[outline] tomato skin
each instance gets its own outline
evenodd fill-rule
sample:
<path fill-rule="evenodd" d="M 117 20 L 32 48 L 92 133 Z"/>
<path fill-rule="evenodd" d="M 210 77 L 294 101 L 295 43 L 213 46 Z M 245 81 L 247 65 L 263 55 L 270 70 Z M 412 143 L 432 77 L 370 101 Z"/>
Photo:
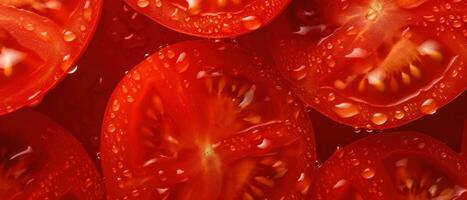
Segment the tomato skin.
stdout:
<path fill-rule="evenodd" d="M 260 157 L 272 149 L 279 149 L 284 146 L 281 155 L 286 163 L 291 163 L 288 175 L 278 183 L 284 187 L 277 186 L 271 197 L 278 198 L 285 194 L 288 198 L 298 198 L 308 191 L 309 177 L 314 168 L 314 140 L 311 125 L 301 107 L 283 85 L 277 74 L 258 58 L 246 57 L 247 52 L 241 51 L 233 45 L 220 42 L 200 41 L 190 41 L 169 46 L 150 56 L 131 71 L 126 76 L 116 88 L 108 104 L 102 128 L 102 164 L 107 182 L 108 195 L 112 198 L 135 195 L 139 198 L 182 198 L 195 188 L 201 196 L 212 198 L 221 198 L 210 191 L 217 191 L 232 195 L 216 182 L 230 170 L 236 169 L 237 160 Z M 217 76 L 229 75 L 240 81 L 238 87 L 245 83 L 254 83 L 259 98 L 263 99 L 262 90 L 270 97 L 265 103 L 275 107 L 272 111 L 260 109 L 259 115 L 269 121 L 262 124 L 245 126 L 241 124 L 232 125 L 229 121 L 228 108 L 218 105 L 216 98 L 210 99 L 206 93 L 203 76 L 211 74 Z M 173 134 L 171 140 L 179 141 L 184 146 L 171 148 L 166 143 L 157 143 L 164 152 L 171 152 L 175 149 L 180 149 L 173 155 L 180 155 L 180 159 L 163 156 L 155 163 L 146 161 L 148 154 L 162 154 L 158 151 L 148 153 L 143 147 L 146 143 L 140 135 L 145 132 L 139 130 L 152 124 L 166 128 L 161 129 Z M 215 143 L 213 150 L 227 172 L 219 174 L 214 170 L 204 176 L 197 175 L 203 171 L 198 162 L 205 159 L 195 142 L 207 137 Z M 165 116 L 156 118 L 165 120 L 148 122 L 144 115 L 153 116 L 152 111 L 146 105 L 155 101 L 156 109 L 170 114 L 170 120 Z M 256 146 L 262 144 L 261 138 L 267 138 L 267 148 L 259 150 Z M 151 171 L 165 172 L 155 176 Z M 163 195 L 167 191 L 172 191 L 169 197 Z M 289 154 L 295 156 L 301 159 L 290 159 Z M 162 133 L 156 132 L 156 138 L 162 137 Z M 230 90 L 230 85 L 226 84 L 226 92 Z M 181 132 L 185 136 L 177 136 L 176 132 Z M 175 173 L 178 169 L 183 169 L 181 174 Z M 189 62 L 174 66 L 176 59 L 178 63 Z M 161 159 L 168 159 L 167 164 L 159 160 Z M 131 176 L 120 178 L 124 174 L 131 174 Z M 161 97 L 148 98 L 155 94 Z M 212 90 L 220 87 L 214 84 Z M 163 108 L 157 102 L 163 101 Z M 206 185 L 219 188 L 214 190 Z M 199 137 L 192 134 L 200 132 Z M 300 184 L 295 187 L 298 178 Z M 254 104 L 253 109 L 261 104 Z M 193 181 L 198 176 L 199 182 Z M 223 123 L 226 118 L 228 123 Z"/>
<path fill-rule="evenodd" d="M 383 161 L 389 157 L 404 158 L 415 158 L 424 160 L 436 169 L 441 170 L 444 174 L 458 185 L 464 189 L 467 185 L 467 160 L 462 156 L 452 150 L 446 145 L 426 135 L 417 132 L 407 131 L 402 132 L 384 133 L 363 138 L 351 144 L 337 150 L 330 159 L 328 159 L 320 169 L 314 183 L 310 198 L 313 199 L 342 199 L 347 194 L 358 193 L 360 198 L 367 199 L 383 200 L 388 199 L 402 199 L 397 194 L 395 186 L 392 185 L 391 178 L 395 174 L 388 174 L 384 166 Z M 340 187 L 352 187 L 351 193 L 343 193 L 345 189 Z M 465 194 L 461 194 L 461 199 L 466 198 Z"/>
<path fill-rule="evenodd" d="M 13 199 L 36 199 L 72 197 L 75 199 L 82 199 L 97 200 L 103 198 L 102 181 L 98 172 L 93 163 L 82 146 L 65 130 L 44 116 L 31 110 L 23 110 L 14 113 L 0 117 L 0 137 L 10 142 L 10 145 L 23 144 L 31 147 L 33 154 L 38 161 L 34 165 L 36 169 L 28 175 L 33 178 L 20 190 L 21 192 Z"/>
<path fill-rule="evenodd" d="M 151 18 L 162 25 L 179 32 L 194 36 L 209 38 L 225 38 L 239 36 L 253 31 L 265 26 L 288 6 L 289 0 L 268 1 L 260 0 L 253 0 L 238 11 L 232 11 L 208 13 L 204 13 L 193 15 L 188 12 L 181 9 L 174 3 L 168 2 L 165 0 L 152 1 L 126 0 L 127 4 L 137 10 L 141 13 Z M 142 8 L 139 4 L 142 2 L 148 2 Z M 161 2 L 161 6 L 157 5 Z"/>
<path fill-rule="evenodd" d="M 29 69 L 19 69 L 14 78 L 1 74 L 1 79 L 7 79 L 8 83 L 2 84 L 0 91 L 0 95 L 2 100 L 0 104 L 0 115 L 12 112 L 24 106 L 32 106 L 37 105 L 48 91 L 56 85 L 67 73 L 76 62 L 89 43 L 97 25 L 102 5 L 102 0 L 93 1 L 85 0 L 80 0 L 69 16 L 59 15 L 68 19 L 59 19 L 67 22 L 61 23 L 47 15 L 34 11 L 16 7 L 9 3 L 23 3 L 19 1 L 10 1 L 0 6 L 1 13 L 0 18 L 0 30 L 5 32 L 13 38 L 7 38 L 7 45 L 12 39 L 27 50 L 25 59 Z M 41 62 L 30 61 L 30 53 L 36 54 Z M 18 89 L 18 82 L 22 84 L 22 90 Z M 15 72 L 17 66 L 13 66 Z"/>
<path fill-rule="evenodd" d="M 442 26 L 423 17 L 428 16 L 444 19 L 448 16 L 461 16 L 466 9 L 464 1 L 452 5 L 452 10 L 441 9 L 438 13 L 432 12 L 430 6 L 441 8 L 442 1 L 432 2 L 417 9 L 408 14 L 405 10 L 397 11 L 387 14 L 389 18 L 403 17 L 401 20 L 388 20 L 381 24 L 369 22 L 361 17 L 352 18 L 339 24 L 339 20 L 333 18 L 343 15 L 345 9 L 340 8 L 360 4 L 367 5 L 368 1 L 330 1 L 329 4 L 325 3 L 315 5 L 317 12 L 312 12 L 318 20 L 312 20 L 313 24 L 302 24 L 301 28 L 308 31 L 291 30 L 293 36 L 280 36 L 280 44 L 276 46 L 275 58 L 282 73 L 296 93 L 304 102 L 324 115 L 340 123 L 354 127 L 372 129 L 380 129 L 395 128 L 413 121 L 427 115 L 434 114 L 437 109 L 447 104 L 465 91 L 467 84 L 464 80 L 466 75 L 465 69 L 467 58 L 465 30 L 465 26 L 455 27 Z M 355 49 L 370 49 L 370 53 L 387 37 L 392 34 L 392 30 L 410 25 L 415 30 L 419 29 L 443 42 L 448 50 L 456 54 L 443 72 L 439 73 L 433 80 L 417 89 L 411 85 L 403 87 L 413 87 L 413 92 L 403 98 L 397 99 L 390 99 L 385 103 L 371 101 L 369 96 L 378 97 L 385 93 L 361 93 L 351 90 L 345 92 L 325 82 L 329 79 L 337 79 L 342 71 L 352 67 L 347 55 Z M 317 34 L 313 30 L 323 26 L 322 30 Z M 294 28 L 289 25 L 283 25 L 289 29 Z M 360 31 L 363 33 L 354 35 Z M 328 29 L 333 29 L 330 33 Z"/>

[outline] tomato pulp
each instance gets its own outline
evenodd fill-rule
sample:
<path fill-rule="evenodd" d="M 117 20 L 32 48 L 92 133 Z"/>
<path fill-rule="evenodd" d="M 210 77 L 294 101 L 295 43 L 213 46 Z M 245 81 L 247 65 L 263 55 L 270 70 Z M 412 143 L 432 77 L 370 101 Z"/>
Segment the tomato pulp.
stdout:
<path fill-rule="evenodd" d="M 79 0 L 61 1 L 52 0 L 40 1 L 25 1 L 8 0 L 0 2 L 0 115 L 8 113 L 27 105 L 37 105 L 43 97 L 69 70 L 73 70 L 72 66 L 84 51 L 96 27 L 100 13 L 102 1 Z"/>
<path fill-rule="evenodd" d="M 466 87 L 465 70 L 467 55 L 467 43 L 465 14 L 467 7 L 464 1 L 383 1 L 379 0 L 365 1 L 297 1 L 299 8 L 312 10 L 294 11 L 296 21 L 285 25 L 293 34 L 279 36 L 275 58 L 283 74 L 297 94 L 310 106 L 334 120 L 354 127 L 376 129 L 397 127 L 424 116 L 433 114 L 441 107 L 464 92 Z"/>
<path fill-rule="evenodd" d="M 268 198 L 298 198 L 308 192 L 315 159 L 314 140 L 311 125 L 306 113 L 280 80 L 279 76 L 270 67 L 268 63 L 231 44 L 221 42 L 199 41 L 190 41 L 169 46 L 148 57 L 127 74 L 116 88 L 109 102 L 103 124 L 101 149 L 104 174 L 107 180 L 108 195 L 113 198 L 133 195 L 137 198 L 172 198 L 177 199 L 196 198 L 207 199 Z"/>
<path fill-rule="evenodd" d="M 49 198 L 60 199 L 99 199 L 103 198 L 103 185 L 98 172 L 93 163 L 82 146 L 66 131 L 50 120 L 46 117 L 30 110 L 22 110 L 9 115 L 0 117 L 0 199 L 45 199 Z"/>

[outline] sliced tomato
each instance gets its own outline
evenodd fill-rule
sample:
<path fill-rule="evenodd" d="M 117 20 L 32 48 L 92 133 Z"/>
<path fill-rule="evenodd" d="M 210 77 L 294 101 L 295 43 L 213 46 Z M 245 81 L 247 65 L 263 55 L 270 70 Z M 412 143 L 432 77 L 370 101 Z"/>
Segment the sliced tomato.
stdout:
<path fill-rule="evenodd" d="M 67 1 L 55 0 L 32 1 L 20 0 L 0 0 L 0 100 L 0 114 L 11 112 L 25 105 L 37 104 L 47 91 L 52 87 L 68 72 L 75 61 L 84 50 L 96 26 L 100 11 L 102 1 L 78 0 Z"/>
<path fill-rule="evenodd" d="M 426 135 L 415 132 L 395 132 L 370 136 L 337 150 L 331 158 L 325 162 L 318 172 L 312 186 L 311 199 L 327 199 L 338 200 L 343 199 L 368 200 L 396 200 L 419 199 L 467 199 L 467 160 L 444 144 Z"/>
<path fill-rule="evenodd" d="M 29 110 L 22 110 L 0 118 L 0 199 L 103 199 L 102 185 L 97 170 L 83 148 L 69 133 L 47 118 L 39 114 Z"/>
<path fill-rule="evenodd" d="M 290 0 L 280 0 L 276 1 L 262 0 L 246 0 L 244 1 L 234 0 L 157 0 L 153 1 L 147 0 L 124 0 L 135 9 L 163 25 L 174 30 L 191 35 L 212 38 L 219 38 L 236 36 L 256 30 L 266 25 L 287 6 Z"/>
<path fill-rule="evenodd" d="M 101 149 L 102 163 L 109 198 L 132 197 L 136 199 L 146 198 L 161 199 L 211 199 L 300 198 L 308 192 L 311 172 L 314 168 L 315 153 L 312 127 L 306 113 L 280 80 L 278 75 L 270 68 L 268 63 L 234 45 L 219 42 L 201 41 L 190 41 L 169 46 L 150 56 L 128 73 L 116 88 L 109 102 L 103 124 Z"/>
<path fill-rule="evenodd" d="M 41 103 L 36 108 L 70 131 L 86 148 L 97 161 L 102 121 L 107 101 L 115 87 L 128 70 L 145 58 L 167 44 L 176 42 L 187 38 L 185 35 L 172 31 L 154 23 L 146 17 L 138 13 L 122 1 L 105 1 L 99 25 L 87 51 L 79 60 L 76 67 L 72 69 L 64 80 L 45 96 Z"/>
<path fill-rule="evenodd" d="M 292 40 L 282 40 L 276 58 L 281 70 L 299 96 L 309 105 L 325 115 L 341 123 L 362 128 L 380 129 L 400 126 L 423 116 L 433 114 L 441 107 L 465 91 L 467 85 L 466 78 L 467 47 L 466 20 L 467 6 L 465 1 L 404 1 L 362 0 L 340 1 L 314 1 L 313 12 L 306 12 L 309 18 L 304 18 L 299 30 L 293 34 L 301 36 Z"/>

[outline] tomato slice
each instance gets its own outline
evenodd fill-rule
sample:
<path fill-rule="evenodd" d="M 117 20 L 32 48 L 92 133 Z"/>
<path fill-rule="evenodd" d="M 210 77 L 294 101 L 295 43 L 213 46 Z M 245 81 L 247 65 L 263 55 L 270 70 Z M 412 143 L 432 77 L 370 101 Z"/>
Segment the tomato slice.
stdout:
<path fill-rule="evenodd" d="M 99 199 L 103 198 L 101 180 L 97 170 L 81 145 L 66 131 L 45 117 L 35 112 L 28 110 L 22 110 L 6 116 L 2 116 L 0 120 L 0 199 L 7 199 Z"/>
<path fill-rule="evenodd" d="M 226 0 L 157 0 L 153 1 L 147 0 L 125 0 L 130 6 L 161 24 L 171 29 L 191 35 L 203 37 L 216 38 L 232 37 L 250 32 L 258 29 L 268 23 L 286 7 L 290 0 L 280 0 L 276 1 L 262 0 L 247 0 L 243 1 L 235 0 L 230 1 Z"/>
<path fill-rule="evenodd" d="M 75 61 L 83 51 L 94 31 L 100 11 L 102 1 L 78 0 L 68 1 L 50 0 L 36 1 L 14 0 L 0 0 L 0 100 L 0 114 L 11 112 L 23 106 L 37 104 L 47 91 L 52 87 L 68 72 Z"/>
<path fill-rule="evenodd" d="M 138 13 L 122 1 L 104 1 L 101 19 L 91 42 L 85 53 L 79 60 L 76 67 L 68 73 L 67 78 L 45 96 L 41 103 L 36 108 L 71 132 L 86 148 L 91 155 L 97 160 L 99 148 L 102 121 L 108 99 L 113 90 L 125 73 L 147 56 L 158 50 L 164 45 L 187 39 L 185 35 L 170 30 L 153 22 L 146 17 Z"/>
<path fill-rule="evenodd" d="M 103 124 L 101 149 L 102 155 L 102 163 L 109 198 L 125 197 L 167 199 L 240 199 L 294 197 L 299 198 L 308 191 L 311 173 L 314 168 L 315 153 L 312 127 L 306 113 L 265 61 L 234 45 L 220 42 L 200 41 L 190 41 L 169 46 L 150 56 L 128 73 L 116 88 L 109 102 Z"/>
<path fill-rule="evenodd" d="M 465 13 L 467 12 L 467 4 L 463 1 L 408 1 L 355 0 L 351 1 L 315 1 L 314 12 L 310 12 L 311 17 L 303 20 L 303 25 L 294 34 L 302 37 L 291 40 L 282 40 L 276 57 L 281 70 L 299 96 L 308 104 L 325 115 L 339 122 L 356 127 L 364 128 L 381 129 L 400 126 L 423 116 L 433 114 L 441 107 L 465 91 L 467 86 L 465 70 L 467 59 L 467 42 Z M 296 46 L 305 46 L 304 50 Z"/>
<path fill-rule="evenodd" d="M 344 199 L 400 200 L 405 199 L 467 199 L 467 160 L 444 144 L 426 135 L 415 132 L 401 132 L 387 133 L 370 136 L 337 150 L 331 158 L 325 162 L 318 173 L 317 177 L 312 186 L 311 199 L 331 199 L 335 200 Z"/>

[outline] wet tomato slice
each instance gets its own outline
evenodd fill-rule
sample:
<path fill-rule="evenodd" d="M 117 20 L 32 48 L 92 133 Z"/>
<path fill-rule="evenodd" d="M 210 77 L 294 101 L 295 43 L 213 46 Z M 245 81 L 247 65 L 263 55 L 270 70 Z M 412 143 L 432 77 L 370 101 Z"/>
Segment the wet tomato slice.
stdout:
<path fill-rule="evenodd" d="M 160 25 L 154 23 L 148 18 L 138 13 L 122 1 L 104 1 L 101 19 L 91 42 L 85 53 L 79 60 L 76 67 L 72 69 L 64 80 L 45 96 L 41 103 L 36 108 L 71 132 L 97 160 L 99 147 L 102 121 L 107 101 L 115 87 L 127 71 L 144 59 L 145 55 L 150 55 L 169 43 L 173 43 L 188 38 L 184 35 L 170 30 Z"/>
<path fill-rule="evenodd" d="M 0 0 L 0 108 L 0 114 L 11 112 L 23 106 L 37 104 L 48 90 L 52 87 L 71 69 L 73 64 L 83 51 L 91 37 L 96 26 L 100 11 L 102 1 L 78 0 L 63 1 L 59 0 Z"/>
<path fill-rule="evenodd" d="M 467 160 L 449 147 L 443 143 L 426 135 L 415 132 L 401 132 L 387 133 L 370 136 L 337 150 L 331 158 L 324 163 L 314 181 L 310 198 L 318 200 L 323 199 L 342 200 L 346 199 L 364 200 L 368 199 L 377 200 L 437 199 L 467 199 Z"/>
<path fill-rule="evenodd" d="M 127 74 L 116 88 L 109 102 L 104 119 L 101 140 L 102 163 L 109 198 L 133 197 L 135 199 L 147 198 L 160 199 L 213 199 L 300 198 L 309 190 L 310 176 L 314 168 L 315 153 L 313 131 L 306 112 L 282 83 L 278 75 L 266 62 L 235 45 L 218 42 L 202 41 L 190 41 L 169 46 L 148 57 Z"/>
<path fill-rule="evenodd" d="M 178 0 L 126 0 L 127 3 L 140 12 L 146 15 L 161 24 L 171 29 L 191 35 L 212 38 L 219 38 L 236 36 L 253 31 L 267 24 L 285 8 L 290 0 L 277 0 L 272 1 L 268 0 Z"/>
<path fill-rule="evenodd" d="M 22 110 L 0 118 L 0 199 L 7 199 L 99 199 L 103 199 L 103 192 L 100 178 L 97 170 L 83 148 L 69 133 L 47 118 L 38 113 L 28 110 Z"/>
<path fill-rule="evenodd" d="M 465 1 L 411 1 L 354 0 L 350 1 L 313 1 L 315 10 L 303 18 L 303 25 L 294 34 L 301 37 L 288 40 L 282 40 L 276 58 L 281 70 L 299 96 L 308 104 L 325 115 L 339 122 L 356 127 L 381 129 L 400 126 L 423 116 L 433 114 L 441 107 L 464 92 L 467 86 L 465 79 L 467 56 L 467 22 L 466 18 L 467 6 Z M 301 15 L 306 12 L 296 12 Z M 296 48 L 301 45 L 305 48 Z"/>

